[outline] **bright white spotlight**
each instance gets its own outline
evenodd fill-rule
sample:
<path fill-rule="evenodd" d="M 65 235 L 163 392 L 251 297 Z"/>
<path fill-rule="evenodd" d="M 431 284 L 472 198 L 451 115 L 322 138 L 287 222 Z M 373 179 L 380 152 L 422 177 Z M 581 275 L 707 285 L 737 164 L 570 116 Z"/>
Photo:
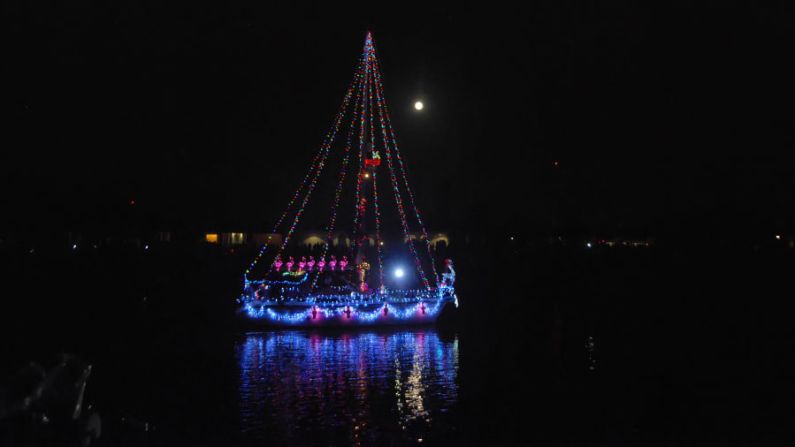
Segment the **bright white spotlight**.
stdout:
<path fill-rule="evenodd" d="M 414 104 L 414 106 L 415 110 L 419 111 L 423 109 L 424 107 L 424 105 L 422 101 L 416 101 Z"/>
<path fill-rule="evenodd" d="M 397 278 L 402 278 L 405 274 L 404 270 L 402 268 L 398 268 L 394 270 L 394 276 Z"/>

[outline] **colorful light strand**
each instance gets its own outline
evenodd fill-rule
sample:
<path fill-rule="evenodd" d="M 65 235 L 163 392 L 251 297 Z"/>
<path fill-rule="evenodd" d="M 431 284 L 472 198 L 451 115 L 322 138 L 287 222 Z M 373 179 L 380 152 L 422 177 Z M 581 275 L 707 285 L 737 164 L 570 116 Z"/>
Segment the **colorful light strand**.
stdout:
<path fill-rule="evenodd" d="M 390 178 L 401 223 L 405 239 L 410 251 L 414 258 L 417 270 L 425 287 L 430 289 L 430 285 L 423 269 L 421 261 L 410 236 L 410 232 L 399 187 L 392 160 L 392 157 L 386 128 L 385 115 L 386 104 L 383 96 L 383 92 L 377 87 L 380 76 L 376 62 L 373 69 L 376 80 L 376 95 L 380 124 L 384 141 L 385 153 L 390 174 Z M 372 47 L 372 42 L 368 41 L 371 46 L 370 52 L 376 51 Z M 433 260 L 431 257 L 431 262 L 433 265 Z"/>
<path fill-rule="evenodd" d="M 409 184 L 405 168 L 396 139 L 395 133 L 391 123 L 391 119 L 383 91 L 378 60 L 375 58 L 374 62 L 375 68 L 374 68 L 376 88 L 381 98 L 384 98 L 384 106 L 386 123 L 388 127 L 398 164 L 406 190 L 408 194 L 410 203 L 414 209 L 415 215 L 426 243 L 427 252 L 430 259 L 433 274 L 437 287 L 439 284 L 439 276 L 435 265 L 430 239 L 418 208 L 412 191 Z"/>
<path fill-rule="evenodd" d="M 361 90 L 366 78 L 360 73 L 365 63 L 364 59 L 361 59 L 357 75 L 360 79 L 354 103 L 354 108 L 352 113 L 351 124 L 348 130 L 341 172 L 338 181 L 332 206 L 332 212 L 322 253 L 321 259 L 324 259 L 328 252 L 328 250 L 336 223 L 337 212 L 350 158 L 350 152 L 353 132 L 355 127 L 355 122 L 361 96 Z M 315 287 L 320 275 L 316 275 L 310 287 L 310 293 Z"/>
<path fill-rule="evenodd" d="M 325 147 L 331 144 L 333 126 L 326 134 L 322 142 L 318 151 L 311 162 L 310 167 L 279 218 L 273 227 L 272 233 L 276 233 L 303 189 L 307 186 L 307 182 L 313 172 L 316 170 L 320 157 L 326 152 Z M 346 93 L 345 97 L 337 113 L 337 120 L 344 116 L 347 107 L 347 102 L 356 84 L 360 72 L 357 69 Z M 251 273 L 267 250 L 268 244 L 264 243 L 244 273 L 244 283 L 249 282 L 248 275 Z"/>
<path fill-rule="evenodd" d="M 365 310 L 361 306 L 348 304 L 333 306 L 308 305 L 299 310 L 279 309 L 279 310 L 266 306 L 258 306 L 248 303 L 244 306 L 244 310 L 249 317 L 253 319 L 267 318 L 273 322 L 293 325 L 334 323 L 369 324 L 381 322 L 396 321 L 422 320 L 431 321 L 436 318 L 447 302 L 457 302 L 454 294 L 446 298 L 433 300 L 430 304 L 425 301 L 419 301 L 405 305 L 396 305 L 388 303 L 373 305 L 367 305 Z"/>
<path fill-rule="evenodd" d="M 298 224 L 312 193 L 317 185 L 318 178 L 322 172 L 329 154 L 330 150 L 348 106 L 352 95 L 357 76 L 355 74 L 354 80 L 346 93 L 341 110 L 337 115 L 329 137 L 325 142 L 325 149 L 321 159 L 318 163 L 317 169 L 314 176 L 308 185 L 306 193 L 287 234 L 284 239 L 282 244 L 276 254 L 274 261 L 279 257 L 286 247 L 295 231 Z M 273 262 L 270 267 L 273 268 Z"/>
<path fill-rule="evenodd" d="M 381 233 L 381 221 L 377 183 L 377 178 L 376 170 L 373 170 L 372 177 L 372 185 L 374 205 L 374 213 L 376 236 L 376 246 L 379 270 L 379 289 L 384 289 L 384 272 L 383 255 Z M 372 111 L 372 104 L 373 98 L 372 85 L 368 88 L 370 104 L 370 120 L 371 142 L 371 148 L 375 151 L 375 134 Z"/>

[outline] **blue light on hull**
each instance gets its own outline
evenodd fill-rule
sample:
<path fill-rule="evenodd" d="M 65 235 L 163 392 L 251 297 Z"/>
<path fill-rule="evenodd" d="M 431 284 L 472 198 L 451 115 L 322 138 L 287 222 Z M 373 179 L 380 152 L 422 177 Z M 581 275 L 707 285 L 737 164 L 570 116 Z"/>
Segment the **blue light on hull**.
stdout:
<path fill-rule="evenodd" d="M 308 296 L 299 301 L 265 302 L 247 299 L 242 308 L 245 315 L 250 319 L 282 326 L 344 326 L 398 324 L 418 324 L 434 322 L 447 302 L 457 305 L 457 297 L 452 289 L 441 289 L 424 297 L 399 297 L 399 291 L 392 291 L 386 300 L 384 295 L 366 296 L 351 295 L 335 296 L 332 301 L 325 296 Z M 324 304 L 311 304 L 324 302 Z"/>

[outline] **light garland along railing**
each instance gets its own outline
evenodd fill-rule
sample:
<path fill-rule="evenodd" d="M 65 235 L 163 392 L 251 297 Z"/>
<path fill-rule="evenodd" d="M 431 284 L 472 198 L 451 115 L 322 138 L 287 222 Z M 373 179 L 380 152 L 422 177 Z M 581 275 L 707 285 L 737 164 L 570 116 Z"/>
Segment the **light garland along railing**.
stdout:
<path fill-rule="evenodd" d="M 446 287 L 431 290 L 423 289 L 385 289 L 378 293 L 360 293 L 351 291 L 344 286 L 331 287 L 332 293 L 319 293 L 300 296 L 295 295 L 301 291 L 300 285 L 296 283 L 274 287 L 270 287 L 267 281 L 255 281 L 260 284 L 266 284 L 271 292 L 278 290 L 279 296 L 257 297 L 255 290 L 250 289 L 241 296 L 241 302 L 248 303 L 254 303 L 262 305 L 295 305 L 318 304 L 356 304 L 373 305 L 387 303 L 399 303 L 403 304 L 446 299 L 454 294 L 454 289 Z"/>
<path fill-rule="evenodd" d="M 409 320 L 435 317 L 447 301 L 438 300 L 434 305 L 429 305 L 422 301 L 412 306 L 404 308 L 399 308 L 389 304 L 385 304 L 375 309 L 361 310 L 356 305 L 349 305 L 333 307 L 323 307 L 313 306 L 306 310 L 296 311 L 277 311 L 269 307 L 257 307 L 247 304 L 245 310 L 249 317 L 256 319 L 267 318 L 273 321 L 291 324 L 311 323 L 334 318 L 344 321 L 350 321 L 373 322 L 381 320 Z"/>

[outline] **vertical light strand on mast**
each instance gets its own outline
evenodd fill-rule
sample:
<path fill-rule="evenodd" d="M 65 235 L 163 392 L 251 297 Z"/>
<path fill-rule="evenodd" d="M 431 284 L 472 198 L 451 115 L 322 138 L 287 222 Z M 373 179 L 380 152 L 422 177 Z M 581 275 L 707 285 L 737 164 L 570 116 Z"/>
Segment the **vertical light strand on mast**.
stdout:
<path fill-rule="evenodd" d="M 354 212 L 353 235 L 354 249 L 358 251 L 359 245 L 358 241 L 361 233 L 363 215 L 360 216 L 361 210 L 361 200 L 362 174 L 364 158 L 363 153 L 364 148 L 366 109 L 366 95 L 367 87 L 371 81 L 371 63 L 370 59 L 371 39 L 369 33 L 365 43 L 363 55 L 363 59 L 365 63 L 365 76 L 364 89 L 362 92 L 362 107 L 359 124 L 359 164 L 357 174 L 357 180 L 354 199 Z"/>
<path fill-rule="evenodd" d="M 383 290 L 384 286 L 384 271 L 382 245 L 381 233 L 380 231 L 381 223 L 377 184 L 377 167 L 373 169 L 372 178 L 372 183 L 375 221 L 376 239 L 376 246 L 379 270 L 379 290 Z M 373 114 L 373 82 L 368 89 L 370 115 L 371 150 L 375 151 L 375 134 Z"/>
<path fill-rule="evenodd" d="M 376 92 L 384 101 L 385 120 L 390 134 L 401 175 L 413 209 L 424 239 L 425 239 L 426 247 L 430 262 L 435 282 L 438 288 L 439 278 L 431 247 L 431 242 L 422 218 L 412 191 L 409 185 L 405 168 L 396 139 L 389 112 L 385 99 L 383 91 L 383 85 L 381 81 L 380 68 L 376 57 L 374 60 L 374 68 L 373 68 L 376 86 Z M 375 54 L 375 47 L 372 52 Z"/>
<path fill-rule="evenodd" d="M 380 73 L 377 72 L 378 67 L 375 55 L 373 54 L 374 65 L 372 68 L 373 74 L 376 79 L 376 87 L 375 91 L 381 129 L 384 140 L 385 152 L 387 163 L 390 173 L 390 177 L 405 239 L 410 251 L 414 257 L 416 268 L 422 280 L 424 286 L 430 290 L 430 284 L 424 271 L 421 261 L 413 243 L 410 233 L 403 203 L 392 159 L 384 113 L 385 105 L 382 92 L 379 88 L 378 80 L 380 79 Z M 370 49 L 374 52 L 374 48 Z"/>

